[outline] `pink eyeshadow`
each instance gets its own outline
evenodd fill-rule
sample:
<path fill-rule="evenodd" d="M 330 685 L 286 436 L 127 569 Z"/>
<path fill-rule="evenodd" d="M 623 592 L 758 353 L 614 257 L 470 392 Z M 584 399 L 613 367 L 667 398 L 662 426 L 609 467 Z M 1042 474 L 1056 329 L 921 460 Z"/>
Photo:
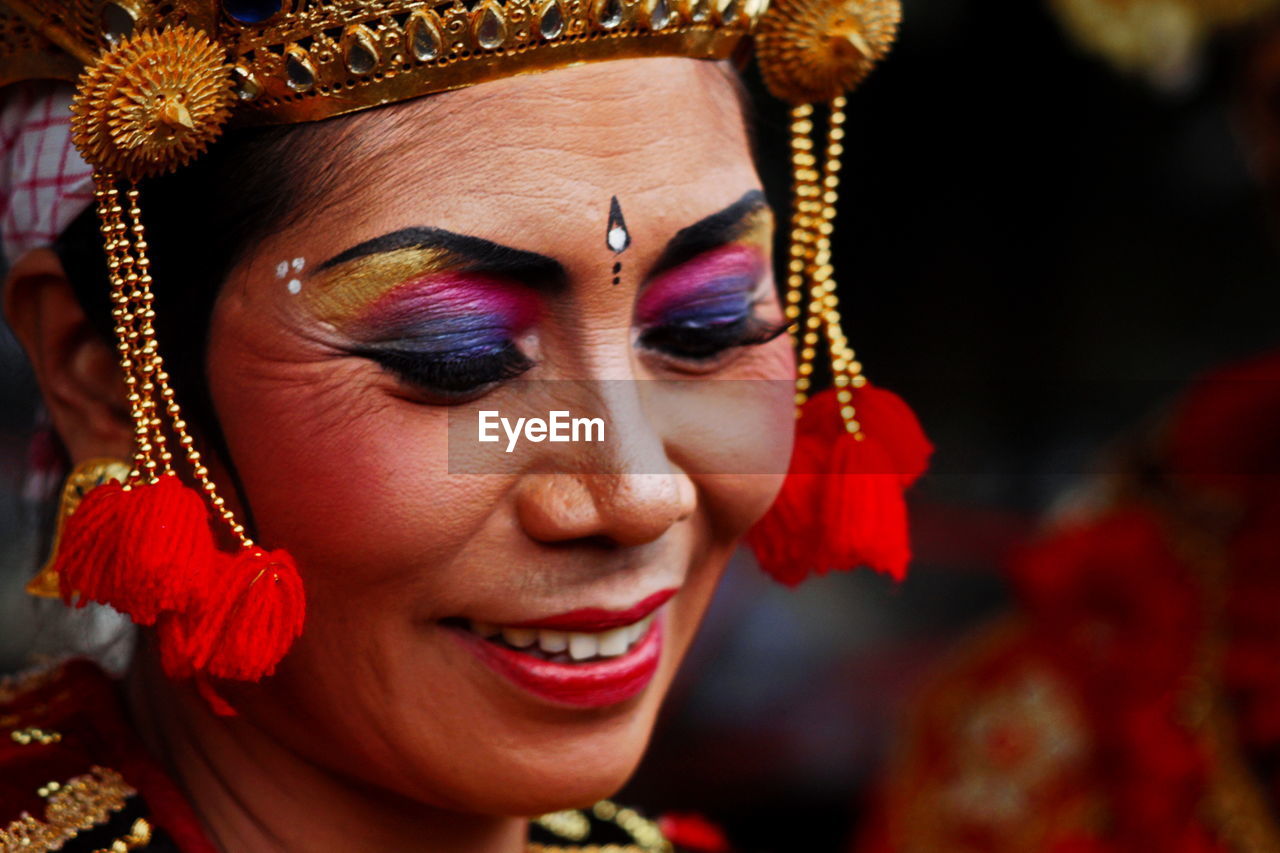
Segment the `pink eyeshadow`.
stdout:
<path fill-rule="evenodd" d="M 512 332 L 522 331 L 532 325 L 538 313 L 538 298 L 508 279 L 478 274 L 456 273 L 441 273 L 406 282 L 394 288 L 380 297 L 362 313 L 357 322 L 362 327 L 374 329 L 402 328 L 422 324 L 458 320 L 469 324 L 481 322 L 491 326 L 501 326 Z"/>
<path fill-rule="evenodd" d="M 637 317 L 642 324 L 652 324 L 682 305 L 753 290 L 763 271 L 763 255 L 757 247 L 737 244 L 724 247 L 702 255 L 662 274 L 644 289 L 637 306 Z"/>

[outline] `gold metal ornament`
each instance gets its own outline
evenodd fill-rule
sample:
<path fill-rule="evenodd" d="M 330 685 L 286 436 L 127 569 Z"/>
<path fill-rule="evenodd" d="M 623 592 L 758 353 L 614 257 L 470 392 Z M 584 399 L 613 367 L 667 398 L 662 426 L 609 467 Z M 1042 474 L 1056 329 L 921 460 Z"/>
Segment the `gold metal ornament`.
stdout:
<path fill-rule="evenodd" d="M 864 437 L 853 402 L 853 391 L 867 383 L 860 364 L 844 333 L 832 264 L 832 240 L 843 150 L 846 93 L 863 80 L 891 48 L 901 16 L 900 0 L 775 0 L 759 20 L 754 45 L 764 84 L 775 96 L 793 104 L 790 129 L 793 194 L 785 306 L 798 356 L 795 402 L 797 418 L 812 391 L 815 361 L 824 341 L 845 430 L 859 440 Z M 815 134 L 814 105 L 826 105 L 826 139 Z"/>
<path fill-rule="evenodd" d="M 138 191 L 133 185 L 122 192 L 114 176 L 97 173 L 95 195 L 107 257 L 116 344 L 136 438 L 132 463 L 100 459 L 84 463 L 73 472 L 64 488 L 57 529 L 49 560 L 26 589 L 37 597 L 59 597 L 59 587 L 55 564 L 65 519 L 75 511 L 86 492 L 110 479 L 129 487 L 136 483 L 156 483 L 159 477 L 173 472 L 174 455 L 165 432 L 171 429 L 194 480 L 212 510 L 246 549 L 254 544 L 213 482 L 175 397 L 155 333 L 154 298 Z"/>
<path fill-rule="evenodd" d="M 860 440 L 864 438 L 853 402 L 853 390 L 866 385 L 861 366 L 844 333 L 832 261 L 832 243 L 843 148 L 846 97 L 840 94 L 828 103 L 825 141 L 815 133 L 814 106 L 805 103 L 791 110 L 793 197 L 785 307 L 786 317 L 793 321 L 793 341 L 797 344 L 798 358 L 795 401 L 797 418 L 812 391 L 814 365 L 820 344 L 825 340 L 830 370 L 845 430 Z"/>
<path fill-rule="evenodd" d="M 95 487 L 111 481 L 123 484 L 129 480 L 132 470 L 130 463 L 115 458 L 94 458 L 77 465 L 67 477 L 61 493 L 54 536 L 48 560 L 37 574 L 26 586 L 26 591 L 33 596 L 47 598 L 58 598 L 60 594 L 57 574 L 53 567 L 56 561 L 66 519 L 75 512 L 86 494 Z"/>
<path fill-rule="evenodd" d="M 764 82 L 774 96 L 796 105 L 828 101 L 849 91 L 862 81 L 888 52 L 895 38 L 901 17 L 900 0 L 776 0 L 760 20 L 755 38 L 756 55 Z"/>
<path fill-rule="evenodd" d="M 281 0 L 275 13 L 260 20 L 237 21 L 230 4 L 219 0 L 0 0 L 0 85 L 37 76 L 76 79 L 64 69 L 92 64 L 102 52 L 144 32 L 167 33 L 181 27 L 201 32 L 224 52 L 235 100 L 232 123 L 247 126 L 312 121 L 516 75 L 600 61 L 637 57 L 676 56 L 716 60 L 734 57 L 764 8 L 761 0 L 557 0 L 360 0 Z M 132 24 L 108 29 L 103 12 L 120 7 Z M 63 58 L 55 67 L 46 60 L 49 55 Z"/>
<path fill-rule="evenodd" d="M 72 105 L 74 142 L 87 162 L 97 168 L 135 181 L 172 171 L 198 157 L 220 133 L 229 116 L 234 97 L 230 65 L 225 60 L 225 51 L 200 31 L 176 25 L 164 31 L 145 31 L 110 48 L 84 72 Z"/>

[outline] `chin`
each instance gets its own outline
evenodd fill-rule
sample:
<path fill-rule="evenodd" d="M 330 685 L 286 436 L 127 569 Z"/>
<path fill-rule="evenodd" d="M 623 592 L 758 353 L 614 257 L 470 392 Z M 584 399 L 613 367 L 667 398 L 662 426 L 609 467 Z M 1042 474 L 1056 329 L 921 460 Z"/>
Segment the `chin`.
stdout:
<path fill-rule="evenodd" d="M 626 711 L 616 708 L 558 721 L 544 721 L 531 730 L 515 720 L 509 726 L 493 725 L 487 737 L 506 740 L 504 752 L 489 751 L 489 773 L 468 786 L 468 794 L 476 799 L 463 810 L 499 815 L 532 816 L 565 809 L 580 808 L 613 796 L 629 781 L 646 752 L 661 699 L 659 690 L 645 694 Z"/>
<path fill-rule="evenodd" d="M 474 811 L 499 815 L 534 816 L 567 809 L 582 808 L 615 795 L 629 780 L 639 762 L 644 745 L 636 749 L 603 751 L 585 761 L 563 760 L 534 769 L 518 780 L 512 779 L 506 784 L 491 784 L 485 787 L 486 806 Z"/>

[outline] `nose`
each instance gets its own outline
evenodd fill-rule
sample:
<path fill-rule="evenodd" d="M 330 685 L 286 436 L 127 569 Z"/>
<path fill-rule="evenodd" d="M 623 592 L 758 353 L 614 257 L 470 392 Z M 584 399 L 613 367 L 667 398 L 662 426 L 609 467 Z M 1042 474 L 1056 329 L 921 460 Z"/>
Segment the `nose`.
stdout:
<path fill-rule="evenodd" d="M 527 535 L 540 542 L 561 544 L 581 540 L 594 540 L 622 546 L 636 546 L 655 541 L 675 525 L 693 516 L 697 505 L 697 490 L 691 477 L 669 458 L 661 429 L 646 418 L 636 381 L 605 381 L 593 395 L 599 408 L 594 414 L 605 417 L 605 440 L 600 446 L 570 445 L 556 453 L 553 469 L 525 473 L 516 493 L 516 516 Z"/>
<path fill-rule="evenodd" d="M 530 538 L 549 544 L 564 543 L 577 540 L 603 540 L 619 546 L 637 546 L 657 540 L 674 525 L 692 516 L 696 505 L 696 491 L 690 478 L 682 472 L 667 474 L 637 473 L 607 474 L 556 472 L 528 476 L 517 498 L 517 510 L 520 523 Z"/>

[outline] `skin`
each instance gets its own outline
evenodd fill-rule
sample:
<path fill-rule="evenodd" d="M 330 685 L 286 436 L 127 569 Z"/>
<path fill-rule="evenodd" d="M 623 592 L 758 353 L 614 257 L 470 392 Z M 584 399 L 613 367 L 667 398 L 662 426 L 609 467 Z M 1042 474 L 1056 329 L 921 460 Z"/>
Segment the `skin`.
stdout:
<path fill-rule="evenodd" d="M 776 495 L 790 445 L 792 354 L 785 335 L 692 367 L 643 346 L 644 328 L 682 311 L 724 310 L 726 277 L 760 269 L 749 296 L 762 321 L 782 321 L 769 266 L 769 224 L 757 217 L 727 251 L 655 277 L 649 274 L 675 234 L 759 188 L 738 99 L 724 68 L 690 59 L 647 59 L 607 63 L 504 80 L 357 115 L 333 131 L 358 134 L 363 144 L 338 193 L 251 249 L 224 283 L 211 322 L 207 381 L 241 490 L 230 498 L 266 546 L 289 548 L 301 567 L 308 595 L 308 626 L 275 675 L 256 685 L 219 684 L 240 716 L 215 718 L 190 687 L 159 676 L 154 651 L 145 645 L 129 678 L 131 709 L 143 734 L 187 790 L 212 839 L 227 850 L 520 850 L 528 815 L 587 804 L 618 789 L 639 762 L 664 695 L 737 542 Z M 518 623 L 588 607 L 623 609 L 667 587 L 680 590 L 664 609 L 662 657 L 654 680 L 638 696 L 600 709 L 569 708 L 530 695 L 482 664 L 440 620 Z M 52 253 L 37 250 L 15 264 L 6 287 L 6 310 L 33 363 L 56 426 L 74 459 L 129 454 L 130 433 L 110 349 L 92 335 Z M 475 315 L 508 329 L 534 367 L 473 402 L 449 407 L 354 349 L 418 323 L 454 322 Z M 421 258 L 396 257 L 394 281 L 370 284 L 371 272 L 318 268 L 341 250 L 407 226 L 445 229 L 554 259 L 566 274 L 560 288 L 540 289 L 500 276 L 480 283 Z M 611 439 L 601 446 L 534 444 L 488 473 L 468 473 L 450 462 L 451 420 L 461 411 L 516 407 L 515 386 L 533 380 L 534 408 L 605 417 Z M 632 241 L 620 256 L 604 245 L 609 201 L 618 197 Z M 280 262 L 306 259 L 281 278 Z M 216 480 L 231 483 L 224 466 L 213 464 Z M 644 386 L 633 379 L 682 379 Z"/>

